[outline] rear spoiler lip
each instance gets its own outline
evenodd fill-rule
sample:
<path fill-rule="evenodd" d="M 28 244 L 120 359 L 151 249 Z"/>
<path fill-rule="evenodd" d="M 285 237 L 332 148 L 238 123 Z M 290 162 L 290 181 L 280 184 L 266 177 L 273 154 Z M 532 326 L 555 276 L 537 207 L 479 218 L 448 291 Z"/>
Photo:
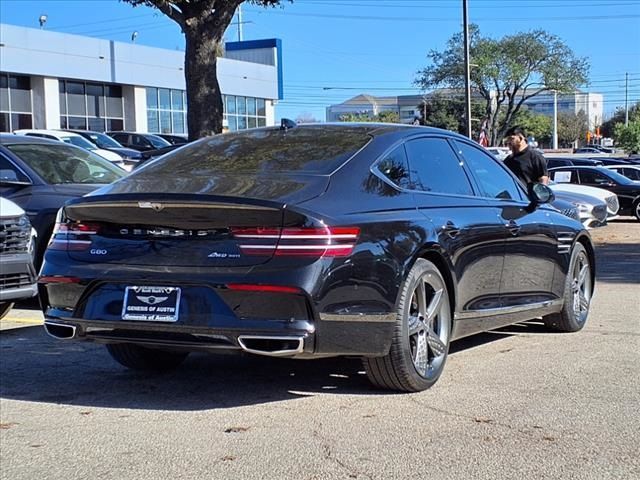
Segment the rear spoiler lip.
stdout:
<path fill-rule="evenodd" d="M 268 200 L 231 196 L 227 196 L 200 194 L 147 193 L 121 194 L 111 194 L 80 197 L 66 202 L 65 207 L 74 210 L 80 208 L 92 208 L 122 206 L 156 209 L 162 209 L 168 207 L 217 208 L 231 208 L 261 210 L 283 210 L 287 207 L 286 203 Z"/>

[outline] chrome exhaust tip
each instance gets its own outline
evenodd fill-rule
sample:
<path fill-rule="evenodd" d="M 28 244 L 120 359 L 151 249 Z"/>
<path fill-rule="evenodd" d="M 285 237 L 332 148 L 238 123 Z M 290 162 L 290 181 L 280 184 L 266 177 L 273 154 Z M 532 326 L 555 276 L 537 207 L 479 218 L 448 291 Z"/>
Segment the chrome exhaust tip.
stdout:
<path fill-rule="evenodd" d="M 238 337 L 238 343 L 243 350 L 249 353 L 277 357 L 283 357 L 292 356 L 303 353 L 304 343 L 304 337 L 300 336 L 264 336 L 242 335 Z"/>
<path fill-rule="evenodd" d="M 53 337 L 57 339 L 68 340 L 73 339 L 76 335 L 76 327 L 71 325 L 60 324 L 58 323 L 45 321 L 44 326 L 46 333 Z"/>

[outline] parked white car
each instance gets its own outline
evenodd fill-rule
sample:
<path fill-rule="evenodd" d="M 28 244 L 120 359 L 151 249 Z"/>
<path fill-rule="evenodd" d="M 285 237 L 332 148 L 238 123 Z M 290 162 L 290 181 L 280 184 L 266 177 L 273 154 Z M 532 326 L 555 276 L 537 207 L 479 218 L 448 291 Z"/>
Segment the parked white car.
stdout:
<path fill-rule="evenodd" d="M 607 204 L 607 211 L 608 215 L 607 220 L 615 219 L 618 215 L 619 207 L 619 201 L 617 195 L 607 190 L 595 187 L 566 183 L 557 183 L 550 180 L 549 185 L 554 191 L 579 193 L 602 200 Z"/>
<path fill-rule="evenodd" d="M 33 297 L 37 294 L 37 276 L 33 263 L 37 231 L 32 227 L 24 210 L 10 200 L 0 197 L 0 319 L 7 315 L 17 300 Z"/>
<path fill-rule="evenodd" d="M 61 141 L 67 143 L 89 150 L 106 159 L 117 164 L 122 163 L 123 159 L 121 156 L 114 152 L 107 150 L 98 148 L 97 146 L 79 134 L 64 131 L 37 129 L 20 129 L 13 132 L 18 135 L 22 135 L 38 137 Z"/>

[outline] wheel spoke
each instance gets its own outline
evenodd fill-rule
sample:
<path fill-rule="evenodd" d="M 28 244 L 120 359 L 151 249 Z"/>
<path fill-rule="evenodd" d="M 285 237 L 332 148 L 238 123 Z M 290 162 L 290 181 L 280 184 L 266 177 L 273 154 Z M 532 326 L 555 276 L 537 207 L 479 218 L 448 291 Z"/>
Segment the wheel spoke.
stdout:
<path fill-rule="evenodd" d="M 441 309 L 443 301 L 443 288 L 435 291 L 433 296 L 429 304 L 427 311 L 426 319 L 430 322 L 437 316 Z"/>
<path fill-rule="evenodd" d="M 427 316 L 427 309 L 426 290 L 426 286 L 424 281 L 420 281 L 416 289 L 415 294 L 417 297 L 418 308 L 419 316 L 426 318 Z"/>
<path fill-rule="evenodd" d="M 408 321 L 408 333 L 409 337 L 419 333 L 424 330 L 424 324 L 417 315 L 413 316 L 409 316 Z"/>
<path fill-rule="evenodd" d="M 580 310 L 585 312 L 588 310 L 589 306 L 589 301 L 586 297 L 585 295 L 581 294 L 579 296 L 579 300 Z"/>
<path fill-rule="evenodd" d="M 578 279 L 578 284 L 581 288 L 585 283 L 589 270 L 589 266 L 588 264 L 584 264 L 581 268 L 579 272 Z"/>
<path fill-rule="evenodd" d="M 441 340 L 433 329 L 428 329 L 428 335 L 427 339 L 429 346 L 434 354 L 435 358 L 440 356 L 443 355 L 446 349 L 446 346 Z"/>
<path fill-rule="evenodd" d="M 416 349 L 415 353 L 414 364 L 416 368 L 419 372 L 425 373 L 427 369 L 428 363 L 428 357 L 427 336 L 426 331 L 416 336 Z"/>

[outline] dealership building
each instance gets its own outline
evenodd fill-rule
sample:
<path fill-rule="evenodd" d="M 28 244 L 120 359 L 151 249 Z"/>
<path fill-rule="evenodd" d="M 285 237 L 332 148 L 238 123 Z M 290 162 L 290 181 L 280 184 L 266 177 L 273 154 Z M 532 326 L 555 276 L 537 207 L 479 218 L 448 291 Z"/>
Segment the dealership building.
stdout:
<path fill-rule="evenodd" d="M 101 131 L 120 130 L 155 133 L 187 133 L 184 69 L 184 52 L 4 24 L 0 24 L 0 131 L 8 132 L 24 128 L 49 129 L 69 128 Z M 217 60 L 217 74 L 224 101 L 224 120 L 230 131 L 274 124 L 275 104 L 283 97 L 282 60 L 281 42 L 278 38 L 226 43 L 224 57 Z"/>

